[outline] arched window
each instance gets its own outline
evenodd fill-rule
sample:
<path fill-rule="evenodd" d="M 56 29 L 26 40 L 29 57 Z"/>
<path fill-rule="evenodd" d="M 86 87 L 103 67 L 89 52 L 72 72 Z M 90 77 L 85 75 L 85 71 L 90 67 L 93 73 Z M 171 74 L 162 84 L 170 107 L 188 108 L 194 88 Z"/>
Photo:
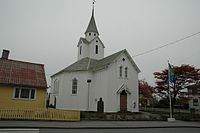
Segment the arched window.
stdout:
<path fill-rule="evenodd" d="M 77 84 L 78 82 L 76 78 L 75 77 L 72 81 L 72 94 L 77 94 Z"/>
<path fill-rule="evenodd" d="M 119 72 L 120 72 L 119 76 L 122 77 L 122 68 L 124 67 L 120 66 L 120 68 Z"/>
<path fill-rule="evenodd" d="M 59 91 L 59 80 L 56 79 L 54 82 L 54 91 L 57 95 Z"/>
<path fill-rule="evenodd" d="M 128 75 L 128 67 L 126 67 L 125 70 L 125 76 L 127 79 Z"/>
<path fill-rule="evenodd" d="M 98 45 L 96 45 L 95 53 L 98 54 Z"/>

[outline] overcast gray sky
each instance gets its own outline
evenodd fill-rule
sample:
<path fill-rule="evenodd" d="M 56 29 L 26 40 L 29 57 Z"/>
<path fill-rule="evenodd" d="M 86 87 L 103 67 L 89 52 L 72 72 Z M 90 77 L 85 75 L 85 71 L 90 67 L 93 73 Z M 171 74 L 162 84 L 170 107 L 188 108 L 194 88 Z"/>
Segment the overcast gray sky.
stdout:
<path fill-rule="evenodd" d="M 10 50 L 10 54 L 9 58 L 12 59 L 45 64 L 45 68 L 48 81 L 49 83 L 50 75 L 55 73 L 71 64 L 77 60 L 77 44 L 80 37 L 84 37 L 84 33 L 88 25 L 91 16 L 92 0 L 0 0 L 0 50 L 6 49 Z M 126 49 L 132 57 L 143 52 L 166 44 L 200 31 L 200 0 L 96 0 L 95 9 L 95 19 L 100 35 L 100 37 L 105 46 L 105 56 L 112 54 L 122 49 Z M 200 68 L 200 59 L 199 55 L 200 51 L 200 34 L 195 36 L 175 44 L 150 53 L 133 58 L 133 59 L 141 70 L 140 79 L 146 79 L 152 86 L 155 80 L 153 76 L 153 72 L 158 72 L 166 68 L 168 59 L 172 65 L 188 64 L 193 65 L 197 68 Z"/>

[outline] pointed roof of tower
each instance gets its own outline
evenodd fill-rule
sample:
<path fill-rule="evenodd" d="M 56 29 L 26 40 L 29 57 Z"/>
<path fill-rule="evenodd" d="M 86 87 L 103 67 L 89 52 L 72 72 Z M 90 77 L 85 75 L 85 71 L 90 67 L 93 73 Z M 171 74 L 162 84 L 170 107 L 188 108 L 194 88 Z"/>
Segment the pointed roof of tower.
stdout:
<path fill-rule="evenodd" d="M 92 15 L 88 26 L 86 30 L 85 34 L 89 32 L 97 32 L 95 33 L 99 34 L 97 28 L 94 17 L 94 7 L 93 5 L 92 14 Z"/>

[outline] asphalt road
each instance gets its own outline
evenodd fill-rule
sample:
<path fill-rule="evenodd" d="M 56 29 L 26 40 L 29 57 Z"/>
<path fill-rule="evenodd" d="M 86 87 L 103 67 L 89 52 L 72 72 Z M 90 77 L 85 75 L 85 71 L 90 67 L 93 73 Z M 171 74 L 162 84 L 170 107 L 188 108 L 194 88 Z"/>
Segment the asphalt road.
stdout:
<path fill-rule="evenodd" d="M 200 128 L 146 128 L 144 129 L 40 129 L 40 133 L 200 133 Z"/>

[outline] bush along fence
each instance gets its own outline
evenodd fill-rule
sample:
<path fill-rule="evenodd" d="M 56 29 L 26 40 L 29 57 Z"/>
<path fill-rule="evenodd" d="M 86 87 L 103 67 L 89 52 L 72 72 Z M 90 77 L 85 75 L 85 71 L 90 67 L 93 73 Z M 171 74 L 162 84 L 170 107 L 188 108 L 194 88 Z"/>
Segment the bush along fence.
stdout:
<path fill-rule="evenodd" d="M 63 110 L 47 108 L 38 108 L 34 109 L 0 109 L 0 119 L 9 119 L 26 120 L 49 120 L 72 121 L 80 121 L 80 111 L 73 111 Z"/>

